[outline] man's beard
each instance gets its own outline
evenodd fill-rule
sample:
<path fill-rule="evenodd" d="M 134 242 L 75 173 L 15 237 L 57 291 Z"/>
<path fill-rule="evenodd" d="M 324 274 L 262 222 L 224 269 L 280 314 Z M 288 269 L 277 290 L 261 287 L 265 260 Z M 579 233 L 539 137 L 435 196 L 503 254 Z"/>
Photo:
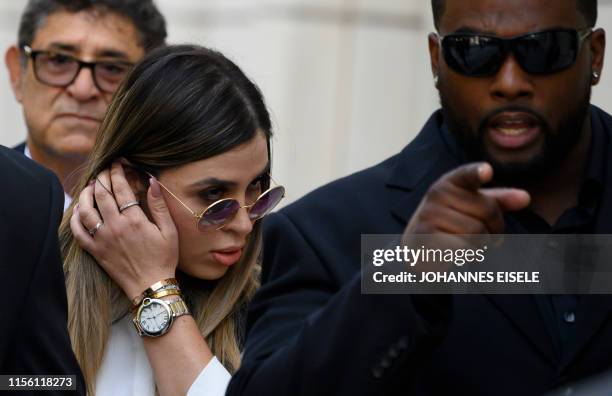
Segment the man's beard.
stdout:
<path fill-rule="evenodd" d="M 514 105 L 502 107 L 488 114 L 481 119 L 477 130 L 475 132 L 459 114 L 440 90 L 440 99 L 444 119 L 450 131 L 457 140 L 468 162 L 479 161 L 487 161 L 492 165 L 494 172 L 494 184 L 519 187 L 529 185 L 545 177 L 551 173 L 559 169 L 560 165 L 568 156 L 578 143 L 582 136 L 584 124 L 589 111 L 591 88 L 589 84 L 583 96 L 561 121 L 557 130 L 553 130 L 549 123 L 539 114 L 527 107 Z M 544 139 L 544 143 L 540 153 L 530 161 L 523 163 L 502 163 L 491 156 L 485 148 L 484 139 L 489 121 L 501 112 L 523 112 L 534 116 L 538 121 L 539 127 Z"/>

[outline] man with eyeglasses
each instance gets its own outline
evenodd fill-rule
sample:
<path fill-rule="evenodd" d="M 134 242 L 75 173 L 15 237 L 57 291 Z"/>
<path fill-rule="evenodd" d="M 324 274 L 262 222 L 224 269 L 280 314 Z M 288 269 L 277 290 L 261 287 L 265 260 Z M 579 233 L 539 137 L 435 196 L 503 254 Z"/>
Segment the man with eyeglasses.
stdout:
<path fill-rule="evenodd" d="M 271 389 L 278 395 L 539 395 L 561 387 L 561 394 L 572 394 L 571 383 L 612 368 L 612 298 L 607 295 L 472 295 L 364 294 L 361 288 L 361 235 L 366 234 L 399 234 L 407 242 L 420 234 L 437 234 L 452 240 L 453 234 L 612 234 L 612 116 L 590 104 L 591 87 L 600 81 L 604 58 L 605 32 L 594 27 L 597 17 L 596 0 L 432 0 L 436 30 L 429 38 L 431 65 L 442 108 L 434 113 L 416 138 L 400 153 L 371 168 L 329 184 L 265 219 L 262 286 L 251 303 L 242 365 L 230 384 L 227 395 L 260 395 Z"/>
<path fill-rule="evenodd" d="M 164 44 L 166 36 L 165 20 L 151 0 L 29 0 L 20 21 L 17 45 L 12 46 L 7 50 L 5 59 L 16 99 L 21 103 L 28 132 L 27 140 L 16 149 L 53 171 L 61 181 L 65 192 L 65 209 L 72 200 L 69 194 L 78 177 L 78 170 L 85 162 L 93 146 L 97 133 L 113 94 L 132 67 L 147 51 Z"/>

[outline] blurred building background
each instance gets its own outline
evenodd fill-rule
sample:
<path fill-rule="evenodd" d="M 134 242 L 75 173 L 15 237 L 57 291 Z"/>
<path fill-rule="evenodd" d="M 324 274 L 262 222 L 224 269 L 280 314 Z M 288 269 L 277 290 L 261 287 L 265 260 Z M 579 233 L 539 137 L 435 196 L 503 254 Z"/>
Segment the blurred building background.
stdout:
<path fill-rule="evenodd" d="M 429 66 L 426 34 L 434 29 L 428 0 L 157 0 L 158 5 L 168 19 L 169 43 L 193 42 L 219 49 L 242 67 L 259 85 L 265 96 L 274 121 L 273 165 L 275 178 L 288 187 L 288 203 L 326 182 L 373 165 L 402 149 L 415 135 L 438 104 Z M 0 144 L 11 146 L 23 140 L 26 134 L 20 110 L 10 90 L 6 68 L 0 66 Z M 0 0 L 0 47 L 3 51 L 16 40 L 18 21 L 26 0 Z M 607 62 L 600 85 L 594 89 L 593 103 L 612 112 L 612 66 Z M 600 0 L 599 25 L 612 34 L 612 0 Z M 612 49 L 608 48 L 608 57 L 612 57 Z"/>

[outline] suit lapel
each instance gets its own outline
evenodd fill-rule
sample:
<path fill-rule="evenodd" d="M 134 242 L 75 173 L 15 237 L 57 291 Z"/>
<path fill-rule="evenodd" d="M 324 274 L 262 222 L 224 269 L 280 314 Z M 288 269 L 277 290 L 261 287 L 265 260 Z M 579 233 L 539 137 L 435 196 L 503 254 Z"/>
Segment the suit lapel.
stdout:
<path fill-rule="evenodd" d="M 26 143 L 24 142 L 21 143 L 16 146 L 12 148 L 17 151 L 18 151 L 23 154 L 25 151 L 25 149 Z"/>
<path fill-rule="evenodd" d="M 501 311 L 507 318 L 523 335 L 527 339 L 534 349 L 539 351 L 552 365 L 558 363 L 557 353 L 552 342 L 551 336 L 547 331 L 537 304 L 533 295 L 485 295 L 485 297 Z"/>
<path fill-rule="evenodd" d="M 397 162 L 394 168 L 390 173 L 386 183 L 391 213 L 405 225 L 429 188 L 441 175 L 460 165 L 460 161 L 453 155 L 450 142 L 440 126 L 442 118 L 439 111 L 432 115 L 416 138 L 399 154 Z"/>

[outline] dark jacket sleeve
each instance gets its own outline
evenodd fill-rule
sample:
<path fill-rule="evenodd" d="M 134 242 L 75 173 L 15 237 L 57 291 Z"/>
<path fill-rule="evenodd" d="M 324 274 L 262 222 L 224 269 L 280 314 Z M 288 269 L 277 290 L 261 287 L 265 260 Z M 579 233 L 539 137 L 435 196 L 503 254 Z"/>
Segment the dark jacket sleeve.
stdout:
<path fill-rule="evenodd" d="M 16 187 L 5 193 L 12 195 L 13 210 L 2 213 L 5 222 L 1 240 L 5 252 L 0 270 L 6 276 L 11 276 L 14 281 L 10 286 L 11 294 L 15 301 L 2 320 L 13 323 L 2 327 L 3 335 L 9 339 L 2 347 L 1 374 L 34 375 L 75 375 L 79 392 L 43 392 L 47 394 L 85 394 L 83 378 L 72 350 L 67 328 L 67 301 L 64 278 L 58 243 L 58 227 L 63 214 L 63 191 L 56 177 L 47 171 L 22 162 L 31 160 L 23 158 L 17 164 L 9 178 L 19 178 L 12 185 Z"/>
<path fill-rule="evenodd" d="M 359 395 L 388 394 L 387 389 L 395 389 L 403 382 L 409 383 L 414 370 L 418 370 L 419 357 L 428 351 L 443 331 L 447 317 L 448 307 L 445 299 L 423 299 L 405 295 L 366 295 L 361 293 L 359 264 L 352 263 L 351 270 L 346 270 L 344 279 L 334 279 L 332 266 L 341 268 L 348 258 L 342 255 L 347 250 L 340 246 L 329 246 L 316 235 L 305 236 L 296 224 L 281 212 L 268 217 L 265 222 L 263 285 L 253 301 L 249 314 L 248 333 L 241 367 L 230 383 L 227 395 L 259 395 L 271 393 L 281 395 Z M 335 252 L 335 262 L 331 262 L 326 252 Z M 316 239 L 321 246 L 312 246 Z"/>

